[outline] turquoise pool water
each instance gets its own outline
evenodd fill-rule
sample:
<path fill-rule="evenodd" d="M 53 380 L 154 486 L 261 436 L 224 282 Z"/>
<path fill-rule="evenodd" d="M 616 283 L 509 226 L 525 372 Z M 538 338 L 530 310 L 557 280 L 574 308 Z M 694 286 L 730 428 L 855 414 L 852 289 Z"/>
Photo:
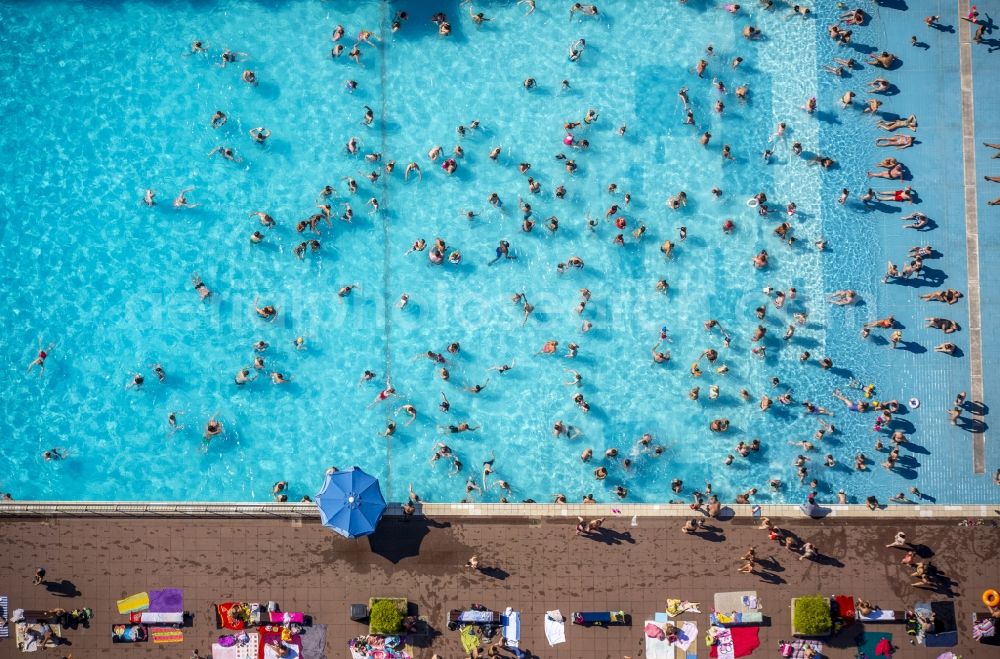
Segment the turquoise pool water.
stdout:
<path fill-rule="evenodd" d="M 628 501 L 672 500 L 671 479 L 683 479 L 685 497 L 709 481 L 724 500 L 757 486 L 756 501 L 800 501 L 808 491 L 791 464 L 818 424 L 796 404 L 760 412 L 757 400 L 786 392 L 832 409 L 839 433 L 817 444 L 808 467 L 823 499 L 844 487 L 853 501 L 893 494 L 959 462 L 942 410 L 954 392 L 942 386 L 905 419 L 921 430 L 920 449 L 894 473 L 851 469 L 857 451 L 873 455 L 872 415 L 848 415 L 830 392 L 853 376 L 878 385 L 881 398 L 914 396 L 912 379 L 894 361 L 910 358 L 856 338 L 860 322 L 877 317 L 882 257 L 835 199 L 840 186 L 865 186 L 864 168 L 881 155 L 869 144 L 836 146 L 838 131 L 876 132 L 860 113 L 836 122 L 838 87 L 819 70 L 833 53 L 820 20 L 797 20 L 749 5 L 735 17 L 709 3 L 603 2 L 600 18 L 569 16 L 569 3 L 543 3 L 529 16 L 525 5 L 488 3 L 477 9 L 494 19 L 477 28 L 459 3 L 210 2 L 206 3 L 5 3 L 0 43 L 0 106 L 9 126 L 0 136 L 4 332 L 1 338 L 0 488 L 20 499 L 270 500 L 272 483 L 287 479 L 292 500 L 316 493 L 326 467 L 358 465 L 381 478 L 388 499 L 403 500 L 410 482 L 426 501 L 460 501 L 469 476 L 481 485 L 482 462 L 495 458 L 487 492 L 472 492 L 474 500 L 551 500 L 555 493 L 614 502 L 616 485 L 628 487 Z M 355 217 L 299 235 L 295 224 L 316 212 L 318 192 L 334 185 L 333 213 L 352 207 Z M 463 256 L 460 264 L 432 265 L 426 251 L 407 253 L 414 240 L 440 237 Z M 837 158 L 841 168 L 824 174 L 788 153 L 792 141 Z M 971 478 L 961 488 L 931 492 L 940 501 L 986 501 L 992 491 Z M 866 307 L 832 309 L 822 301 L 826 291 L 855 287 L 870 301 Z M 765 359 L 751 355 L 754 308 L 767 304 Z M 783 246 L 771 233 L 793 200 L 795 247 Z M 260 379 L 241 387 L 233 381 L 268 341 Z M 702 358 L 703 377 L 692 378 L 688 367 L 709 347 L 730 370 L 721 376 Z M 354 63 L 347 55 L 362 28 L 383 37 Z M 42 375 L 24 372 L 41 342 L 54 344 Z M 564 147 L 565 122 L 581 122 L 591 107 L 599 118 L 570 131 L 587 149 Z M 620 247 L 605 212 L 614 203 L 628 224 Z M 776 212 L 764 220 L 745 201 L 764 190 Z M 654 365 L 650 353 L 665 326 L 671 362 Z M 781 310 L 767 303 L 766 286 L 798 292 Z M 464 466 L 457 474 L 449 458 L 430 462 L 438 441 L 445 441 Z M 539 225 L 523 233 L 518 197 L 530 203 Z M 943 367 L 953 382 L 967 380 L 967 362 L 956 358 Z M 697 126 L 685 125 L 679 87 L 687 85 Z M 439 165 L 459 143 L 465 151 L 451 177 Z M 430 15 L 446 11 L 454 33 L 441 39 Z M 296 258 L 293 248 L 312 237 L 323 243 L 319 253 Z M 793 312 L 809 312 L 791 341 L 781 340 Z M 731 347 L 701 325 L 716 318 L 732 335 Z M 509 241 L 514 259 L 489 265 L 499 240 Z M 212 416 L 226 429 L 206 446 L 201 431 Z M 427 350 L 444 353 L 451 379 L 441 380 Z M 744 460 L 733 448 L 757 436 L 764 447 Z M 344 55 L 330 57 L 335 25 L 345 26 Z M 253 310 L 255 300 L 278 307 L 275 321 L 263 321 Z M 190 283 L 196 272 L 214 293 L 203 303 Z M 223 48 L 248 54 L 245 61 L 218 66 Z M 771 253 L 770 267 L 756 271 L 750 258 L 762 248 Z M 265 146 L 254 144 L 247 132 L 262 125 L 272 132 Z M 220 145 L 234 148 L 241 162 L 205 155 Z M 510 297 L 522 291 L 535 309 L 528 319 Z M 442 427 L 464 420 L 479 430 L 442 435 Z M 821 98 L 819 117 L 798 109 L 810 95 Z M 752 23 L 768 38 L 750 43 L 739 32 Z M 578 437 L 552 436 L 557 419 L 574 427 Z M 397 397 L 371 405 L 389 377 Z M 559 274 L 556 266 L 574 255 L 586 266 Z M 681 190 L 689 203 L 674 212 L 664 202 Z M 268 230 L 249 214 L 267 211 L 278 225 Z M 173 209 L 171 199 L 186 188 L 191 208 Z M 398 9 L 410 14 L 397 34 L 388 29 Z M 572 43 L 587 41 L 579 62 L 566 57 Z M 648 431 L 661 456 L 636 447 Z M 593 293 L 582 315 L 575 311 L 583 286 Z M 690 71 L 702 56 L 710 62 L 703 80 Z M 728 433 L 708 430 L 716 417 L 731 420 Z M 423 177 L 403 179 L 410 161 L 419 162 Z M 814 358 L 831 355 L 837 368 L 823 372 Z M 46 462 L 42 453 L 54 446 L 69 457 Z M 537 354 L 549 339 L 560 342 L 556 355 Z M 240 81 L 245 67 L 258 75 L 255 88 Z M 832 243 L 824 255 L 811 246 L 821 235 Z M 785 139 L 770 139 L 780 121 L 789 122 Z M 220 129 L 209 125 L 217 109 L 229 117 Z M 677 245 L 667 260 L 658 247 L 668 238 Z M 141 203 L 147 187 L 157 192 L 154 208 Z M 137 371 L 146 377 L 142 388 L 125 388 Z M 590 403 L 585 415 L 572 400 L 577 391 Z M 271 384 L 272 370 L 291 377 L 287 385 Z M 437 144 L 446 154 L 433 164 L 426 153 Z M 393 437 L 380 436 L 391 417 L 399 424 Z M 582 387 L 569 386 L 569 368 L 582 374 Z M 740 83 L 750 87 L 747 103 L 733 95 Z M 415 423 L 399 409 L 407 403 L 418 409 Z M 857 32 L 876 40 L 879 22 Z M 760 154 L 771 143 L 776 156 L 766 165 Z M 876 75 L 867 69 L 854 72 L 857 84 Z M 529 193 L 527 175 L 541 183 L 541 193 Z M 736 161 L 721 158 L 721 145 L 730 144 Z M 570 175 L 556 153 L 577 161 Z M 449 414 L 438 410 L 442 391 L 451 403 Z M 554 234 L 543 226 L 553 214 L 560 222 Z M 353 136 L 361 146 L 353 156 L 344 147 Z M 610 475 L 598 482 L 592 472 L 603 464 Z M 168 413 L 176 411 L 180 430 L 169 429 Z M 785 484 L 776 494 L 766 486 L 773 477 Z M 158 383 L 152 364 L 161 364 L 167 377 Z M 720 228 L 731 217 L 737 228 L 728 236 Z M 198 38 L 209 52 L 189 53 Z M 839 466 L 822 466 L 829 451 Z"/>

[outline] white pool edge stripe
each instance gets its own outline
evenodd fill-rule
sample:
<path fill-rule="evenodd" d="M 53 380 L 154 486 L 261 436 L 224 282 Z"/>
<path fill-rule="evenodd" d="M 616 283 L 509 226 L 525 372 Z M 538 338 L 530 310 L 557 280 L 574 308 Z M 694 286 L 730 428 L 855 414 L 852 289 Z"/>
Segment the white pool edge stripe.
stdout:
<path fill-rule="evenodd" d="M 320 518 L 315 503 L 191 502 L 136 502 L 6 501 L 0 503 L 0 518 L 35 517 L 79 518 L 94 517 L 132 517 L 136 518 L 175 517 L 234 519 L 263 518 L 296 520 Z M 522 518 L 528 519 L 602 515 L 628 522 L 632 516 L 647 518 L 688 517 L 702 514 L 693 512 L 687 504 L 562 504 L 422 503 L 417 506 L 417 516 L 438 517 Z M 977 517 L 992 518 L 991 505 L 891 504 L 873 512 L 864 505 L 820 504 L 820 508 L 826 518 L 961 519 Z M 808 519 L 797 504 L 760 504 L 762 516 Z M 723 518 L 754 520 L 753 505 L 731 504 L 723 507 L 733 512 Z M 398 503 L 389 503 L 385 514 L 391 517 L 402 516 L 402 506 Z"/>

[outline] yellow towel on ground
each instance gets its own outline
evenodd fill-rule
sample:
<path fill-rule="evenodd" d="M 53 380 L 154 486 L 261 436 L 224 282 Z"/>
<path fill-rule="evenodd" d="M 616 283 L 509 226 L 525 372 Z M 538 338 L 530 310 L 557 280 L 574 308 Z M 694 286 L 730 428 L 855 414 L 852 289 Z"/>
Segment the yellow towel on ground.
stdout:
<path fill-rule="evenodd" d="M 126 614 L 134 612 L 143 611 L 148 609 L 150 604 L 149 597 L 147 592 L 142 592 L 117 601 L 117 609 L 120 614 Z"/>

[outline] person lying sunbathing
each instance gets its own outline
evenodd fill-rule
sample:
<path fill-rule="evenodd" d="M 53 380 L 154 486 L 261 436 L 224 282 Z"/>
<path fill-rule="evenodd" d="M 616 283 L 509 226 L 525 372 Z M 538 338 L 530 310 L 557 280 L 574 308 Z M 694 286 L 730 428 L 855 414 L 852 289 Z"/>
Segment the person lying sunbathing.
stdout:
<path fill-rule="evenodd" d="M 889 121 L 883 120 L 878 122 L 877 126 L 881 129 L 889 131 L 893 131 L 900 128 L 908 128 L 915 131 L 917 127 L 917 122 L 914 115 L 911 114 L 907 119 L 900 119 Z"/>
<path fill-rule="evenodd" d="M 903 172 L 903 166 L 899 162 L 885 169 L 887 171 L 873 172 L 868 172 L 867 175 L 870 178 L 901 179 Z"/>
<path fill-rule="evenodd" d="M 914 137 L 907 135 L 895 135 L 891 137 L 877 138 L 875 141 L 876 146 L 883 147 L 894 146 L 899 149 L 907 148 L 913 145 Z"/>
<path fill-rule="evenodd" d="M 285 657 L 290 655 L 290 651 L 284 644 L 279 641 L 275 641 L 267 643 L 267 647 L 270 648 L 277 657 Z"/>
<path fill-rule="evenodd" d="M 950 304 L 954 304 L 962 297 L 962 293 L 954 289 L 949 289 L 942 291 L 936 291 L 919 296 L 926 301 L 941 301 Z"/>
<path fill-rule="evenodd" d="M 901 190 L 876 191 L 876 199 L 880 201 L 912 202 L 912 186 L 907 186 Z"/>
<path fill-rule="evenodd" d="M 925 318 L 927 322 L 927 327 L 940 329 L 945 333 L 952 333 L 960 329 L 959 325 L 954 321 L 948 319 L 936 317 Z"/>

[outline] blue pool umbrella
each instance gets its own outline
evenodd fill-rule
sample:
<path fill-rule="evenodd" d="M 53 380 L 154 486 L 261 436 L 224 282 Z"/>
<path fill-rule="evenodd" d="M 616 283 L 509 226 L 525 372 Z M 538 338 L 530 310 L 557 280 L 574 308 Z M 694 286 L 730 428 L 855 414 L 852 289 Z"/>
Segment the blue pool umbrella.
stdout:
<path fill-rule="evenodd" d="M 373 533 L 386 507 L 385 500 L 380 490 L 378 480 L 357 467 L 327 474 L 323 485 L 315 500 L 320 512 L 323 525 L 348 538 L 355 538 Z"/>

